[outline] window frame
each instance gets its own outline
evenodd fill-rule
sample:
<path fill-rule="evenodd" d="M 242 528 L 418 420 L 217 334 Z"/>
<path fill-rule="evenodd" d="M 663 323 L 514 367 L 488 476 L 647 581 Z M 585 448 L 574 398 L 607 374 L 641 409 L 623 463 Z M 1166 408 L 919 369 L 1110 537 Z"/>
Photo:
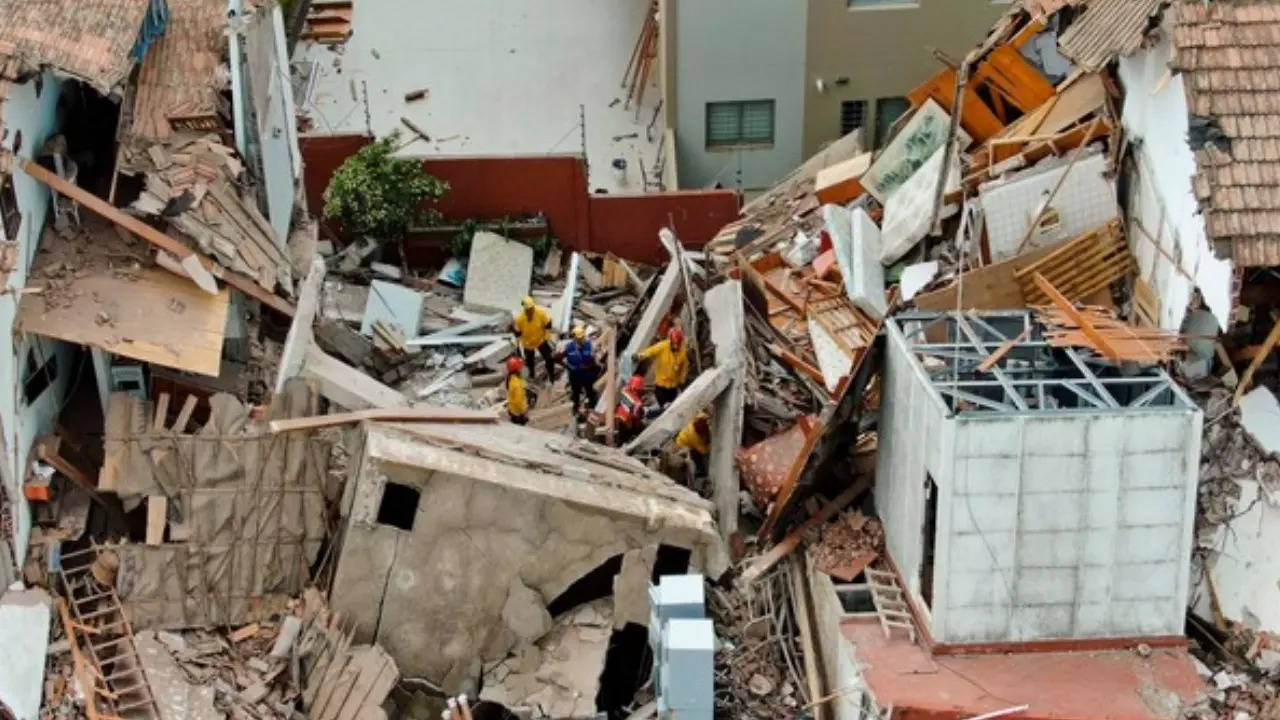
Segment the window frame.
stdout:
<path fill-rule="evenodd" d="M 707 151 L 717 151 L 750 148 L 772 148 L 776 142 L 776 99 L 754 99 L 752 100 L 710 101 L 705 104 L 704 115 L 704 146 Z M 737 121 L 738 129 L 737 136 L 730 140 L 713 140 L 712 125 L 712 107 L 722 107 L 735 106 L 737 110 Z M 747 138 L 744 129 L 748 105 L 767 105 L 769 122 L 768 129 L 768 139 Z"/>
<path fill-rule="evenodd" d="M 916 9 L 920 8 L 920 0 L 845 0 L 847 10 L 853 12 L 891 10 Z"/>
<path fill-rule="evenodd" d="M 840 136 L 842 137 L 858 129 L 865 129 L 867 120 L 867 109 L 869 105 L 869 101 L 864 99 L 856 99 L 852 100 L 842 100 L 840 104 Z M 856 113 L 858 118 L 858 122 L 847 129 L 845 128 L 846 110 L 847 107 L 857 108 Z"/>

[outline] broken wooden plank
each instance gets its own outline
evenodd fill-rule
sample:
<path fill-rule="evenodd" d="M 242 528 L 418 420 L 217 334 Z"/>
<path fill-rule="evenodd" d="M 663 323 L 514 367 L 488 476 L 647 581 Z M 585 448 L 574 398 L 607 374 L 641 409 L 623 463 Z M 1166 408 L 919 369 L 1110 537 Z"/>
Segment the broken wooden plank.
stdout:
<path fill-rule="evenodd" d="M 1106 337 L 1095 328 L 1091 322 L 1047 280 L 1039 273 L 1034 273 L 1033 279 L 1037 287 L 1052 301 L 1055 306 L 1075 323 L 1098 351 L 1110 359 L 1117 362 L 1121 359 L 1120 353 L 1109 342 Z"/>
<path fill-rule="evenodd" d="M 145 544 L 155 546 L 162 544 L 167 520 L 168 497 L 162 495 L 152 495 L 147 497 L 147 504 Z"/>
<path fill-rule="evenodd" d="M 1233 405 L 1238 407 L 1243 396 L 1251 384 L 1254 374 L 1271 353 L 1276 345 L 1280 340 L 1280 316 L 1277 316 L 1275 323 L 1262 344 L 1241 376 L 1233 396 Z"/>
<path fill-rule="evenodd" d="M 978 365 L 977 370 L 981 372 L 989 372 L 1015 347 L 1026 339 L 1029 334 L 1029 328 L 1022 331 L 1018 336 L 1007 341 L 1001 345 L 992 352 Z"/>

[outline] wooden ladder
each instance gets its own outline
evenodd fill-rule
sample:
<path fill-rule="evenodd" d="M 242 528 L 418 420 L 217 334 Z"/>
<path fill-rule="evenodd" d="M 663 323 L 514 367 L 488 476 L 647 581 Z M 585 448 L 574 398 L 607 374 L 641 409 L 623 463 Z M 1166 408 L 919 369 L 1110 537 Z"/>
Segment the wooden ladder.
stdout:
<path fill-rule="evenodd" d="M 913 644 L 916 640 L 916 631 L 910 611 L 895 573 L 869 566 L 864 571 L 879 621 L 886 638 L 890 638 L 894 628 L 904 630 Z"/>
<path fill-rule="evenodd" d="M 95 546 L 63 555 L 60 576 L 66 598 L 64 620 L 72 637 L 72 643 L 86 655 L 93 696 L 86 703 L 90 720 L 130 719 L 159 720 L 160 714 L 134 645 L 132 628 L 114 588 L 101 585 L 89 571 L 100 547 Z M 66 560 L 85 557 L 88 561 L 68 570 Z"/>

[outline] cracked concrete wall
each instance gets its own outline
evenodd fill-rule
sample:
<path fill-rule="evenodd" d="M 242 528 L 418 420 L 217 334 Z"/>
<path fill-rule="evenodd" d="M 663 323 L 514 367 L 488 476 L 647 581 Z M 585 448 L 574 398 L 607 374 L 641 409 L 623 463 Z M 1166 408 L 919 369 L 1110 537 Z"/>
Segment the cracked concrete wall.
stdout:
<path fill-rule="evenodd" d="M 502 660 L 528 630 L 507 625 L 521 615 L 528 617 L 538 612 L 514 613 L 508 601 L 523 596 L 537 598 L 543 608 L 581 577 L 613 556 L 657 543 L 692 549 L 695 561 L 706 557 L 708 534 L 715 539 L 715 528 L 691 528 L 657 514 L 646 516 L 624 513 L 513 488 L 473 476 L 412 466 L 378 457 L 376 448 L 362 459 L 332 591 L 332 605 L 355 623 L 357 642 L 377 641 L 395 658 L 405 676 L 424 677 L 451 692 L 468 690 L 484 664 Z M 377 522 L 378 507 L 387 481 L 421 490 L 410 531 Z"/>

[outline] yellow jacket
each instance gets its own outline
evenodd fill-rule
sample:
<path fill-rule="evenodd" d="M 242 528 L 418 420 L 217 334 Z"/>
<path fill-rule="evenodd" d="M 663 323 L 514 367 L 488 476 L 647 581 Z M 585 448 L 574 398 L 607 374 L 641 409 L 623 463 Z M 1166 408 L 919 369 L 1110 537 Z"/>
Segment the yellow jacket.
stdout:
<path fill-rule="evenodd" d="M 699 420 L 695 419 L 686 425 L 678 434 L 676 438 L 676 443 L 678 447 L 683 447 L 704 455 L 708 454 L 710 449 L 709 440 L 701 435 L 696 426 Z"/>
<path fill-rule="evenodd" d="M 514 315 L 513 327 L 519 338 L 520 345 L 525 349 L 535 349 L 548 340 L 549 330 L 552 320 L 548 312 L 541 307 L 535 305 L 531 317 L 522 310 Z"/>
<path fill-rule="evenodd" d="M 650 346 L 639 354 L 639 360 L 645 360 L 656 358 L 655 375 L 655 381 L 658 386 L 665 388 L 676 388 L 683 384 L 687 378 L 689 367 L 688 344 L 683 342 L 678 350 L 672 350 L 670 340 L 664 340 Z"/>
<path fill-rule="evenodd" d="M 517 416 L 525 415 L 528 411 L 528 402 L 525 382 L 519 375 L 513 374 L 508 378 L 507 385 L 507 409 L 510 415 Z"/>

